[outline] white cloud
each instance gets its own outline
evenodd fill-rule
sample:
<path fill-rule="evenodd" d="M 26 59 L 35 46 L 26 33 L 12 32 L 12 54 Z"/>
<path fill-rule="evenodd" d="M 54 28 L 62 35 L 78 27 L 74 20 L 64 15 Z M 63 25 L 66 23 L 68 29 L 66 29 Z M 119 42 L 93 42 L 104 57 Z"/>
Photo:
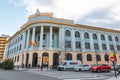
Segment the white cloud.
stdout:
<path fill-rule="evenodd" d="M 28 12 L 30 14 L 35 12 L 37 8 L 39 8 L 41 12 L 52 12 L 58 17 L 68 18 L 76 20 L 79 20 L 79 18 L 92 11 L 96 9 L 105 8 L 103 7 L 108 7 L 112 6 L 113 8 L 117 6 L 116 4 L 118 4 L 119 5 L 120 1 L 118 0 L 28 0 L 23 0 L 23 4 L 25 5 Z M 51 2 L 50 1 L 52 2 L 49 4 L 47 3 L 49 2 L 47 1 Z M 117 7 L 120 8 L 119 6 Z M 45 5 L 47 4 L 48 4 L 48 5 Z"/>
<path fill-rule="evenodd" d="M 108 8 L 110 10 L 106 10 L 109 11 L 105 13 L 107 13 L 106 17 L 98 18 L 95 19 L 95 17 L 92 21 L 92 17 L 95 16 L 96 15 L 90 15 L 93 16 L 87 21 L 86 19 L 86 24 L 87 22 L 91 23 L 90 22 L 94 24 L 94 23 L 98 24 L 96 23 L 102 23 L 99 25 L 104 24 L 102 25 L 106 24 L 118 22 L 117 25 L 120 21 L 120 0 L 22 0 L 23 4 L 25 7 L 27 11 L 28 15 L 35 13 L 35 12 L 37 8 L 41 11 L 39 12 L 51 12 L 57 17 L 71 19 L 76 21 L 77 22 L 81 21 L 84 17 L 86 17 L 89 13 L 93 12 L 100 10 L 104 8 Z M 11 0 L 14 1 L 16 0 Z M 109 21 L 107 20 L 110 19 Z"/>
<path fill-rule="evenodd" d="M 22 3 L 21 0 L 16 0 L 18 1 L 14 0 L 10 0 L 8 1 L 14 5 L 14 6 L 21 7 L 22 4 L 20 3 Z"/>

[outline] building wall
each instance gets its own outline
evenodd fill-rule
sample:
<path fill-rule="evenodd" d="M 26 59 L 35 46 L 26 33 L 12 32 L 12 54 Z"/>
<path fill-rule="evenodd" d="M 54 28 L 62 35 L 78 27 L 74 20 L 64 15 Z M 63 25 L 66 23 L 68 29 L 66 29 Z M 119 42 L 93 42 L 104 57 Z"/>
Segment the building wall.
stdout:
<path fill-rule="evenodd" d="M 0 61 L 3 60 L 4 51 L 7 38 L 4 36 L 0 36 Z"/>
<path fill-rule="evenodd" d="M 72 59 L 75 60 L 77 59 L 77 54 L 81 54 L 82 56 L 82 63 L 85 64 L 94 64 L 98 63 L 100 64 L 104 63 L 107 64 L 111 64 L 111 61 L 105 61 L 104 55 L 108 55 L 108 57 L 110 53 L 115 53 L 116 55 L 117 60 L 117 64 L 120 64 L 120 33 L 116 32 L 112 32 L 103 30 L 98 30 L 83 28 L 78 27 L 74 26 L 73 22 L 67 21 L 66 19 L 65 23 L 66 22 L 65 24 L 57 23 L 51 22 L 53 23 L 49 23 L 51 20 L 55 21 L 55 17 L 54 20 L 52 18 L 48 23 L 48 18 L 41 16 L 37 17 L 39 18 L 29 20 L 30 22 L 41 19 L 46 20 L 45 22 L 38 21 L 36 24 L 36 22 L 29 25 L 22 30 L 15 34 L 12 38 L 8 40 L 6 47 L 5 54 L 5 58 L 13 58 L 15 62 L 15 65 L 21 65 L 23 64 L 28 66 L 28 64 L 33 65 L 33 63 L 38 64 L 42 64 L 43 58 L 43 53 L 48 53 L 49 56 L 47 60 L 45 55 L 45 58 L 48 62 L 49 67 L 50 66 L 58 63 L 53 61 L 57 59 L 53 57 L 54 53 L 57 53 L 59 61 L 59 63 L 63 60 L 65 59 L 65 54 L 66 56 L 69 52 L 72 56 Z M 96 61 L 96 55 L 99 54 L 101 59 L 100 61 Z M 90 54 L 92 58 L 92 60 L 87 60 L 87 55 Z M 27 52 L 29 54 L 29 58 L 30 59 L 26 60 L 27 57 L 26 56 Z M 106 49 L 102 47 L 102 43 L 106 45 Z M 33 55 L 34 53 L 38 53 L 34 55 L 35 56 L 37 56 L 37 59 L 36 57 L 33 59 Z M 61 20 L 57 20 L 58 23 Z M 76 45 L 76 41 L 77 43 L 77 48 Z M 97 49 L 95 49 L 95 45 Z M 68 25 L 71 24 L 71 26 Z M 111 44 L 111 49 L 110 47 Z M 86 35 L 86 39 L 85 37 Z M 93 37 L 94 35 L 94 39 Z M 118 45 L 118 49 L 117 47 Z M 19 58 L 18 56 L 19 54 Z"/>

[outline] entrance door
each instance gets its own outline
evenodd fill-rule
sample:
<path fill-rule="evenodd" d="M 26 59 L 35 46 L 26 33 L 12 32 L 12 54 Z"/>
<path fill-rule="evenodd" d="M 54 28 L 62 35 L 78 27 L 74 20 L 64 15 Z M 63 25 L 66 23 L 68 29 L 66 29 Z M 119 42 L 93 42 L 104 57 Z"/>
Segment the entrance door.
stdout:
<path fill-rule="evenodd" d="M 49 63 L 49 54 L 45 52 L 44 54 L 43 52 L 42 59 L 42 64 L 44 67 L 48 67 Z"/>
<path fill-rule="evenodd" d="M 29 59 L 29 54 L 27 52 L 26 57 L 26 62 L 25 66 L 27 69 L 28 65 Z"/>
<path fill-rule="evenodd" d="M 32 63 L 32 67 L 37 67 L 38 59 L 38 53 L 34 53 L 33 56 Z"/>
<path fill-rule="evenodd" d="M 54 53 L 53 56 L 53 68 L 57 68 L 57 67 L 59 64 L 59 54 L 58 53 Z"/>

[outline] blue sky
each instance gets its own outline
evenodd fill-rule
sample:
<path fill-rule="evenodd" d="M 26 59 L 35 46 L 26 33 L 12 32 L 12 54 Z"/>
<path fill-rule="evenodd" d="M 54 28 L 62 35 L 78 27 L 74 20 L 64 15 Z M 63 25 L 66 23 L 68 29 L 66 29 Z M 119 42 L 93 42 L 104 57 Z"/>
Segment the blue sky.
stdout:
<path fill-rule="evenodd" d="M 27 17 L 35 12 L 37 8 L 41 11 L 39 12 L 49 12 L 53 13 L 55 17 L 62 18 L 71 19 L 75 21 L 75 23 L 79 24 L 88 25 L 99 27 L 103 27 L 104 28 L 120 30 L 120 0 L 0 0 L 0 34 L 6 34 L 12 36 L 15 32 L 19 30 L 19 29 L 23 24 L 27 22 Z"/>

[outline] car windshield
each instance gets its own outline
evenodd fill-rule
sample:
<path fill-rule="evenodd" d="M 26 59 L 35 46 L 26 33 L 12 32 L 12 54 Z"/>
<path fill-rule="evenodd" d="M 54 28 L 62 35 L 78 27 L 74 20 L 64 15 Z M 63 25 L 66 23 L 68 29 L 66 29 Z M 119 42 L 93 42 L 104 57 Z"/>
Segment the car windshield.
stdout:
<path fill-rule="evenodd" d="M 95 65 L 91 65 L 94 66 L 98 66 L 100 64 L 93 64 Z"/>
<path fill-rule="evenodd" d="M 84 65 L 79 65 L 79 67 L 82 67 Z"/>

